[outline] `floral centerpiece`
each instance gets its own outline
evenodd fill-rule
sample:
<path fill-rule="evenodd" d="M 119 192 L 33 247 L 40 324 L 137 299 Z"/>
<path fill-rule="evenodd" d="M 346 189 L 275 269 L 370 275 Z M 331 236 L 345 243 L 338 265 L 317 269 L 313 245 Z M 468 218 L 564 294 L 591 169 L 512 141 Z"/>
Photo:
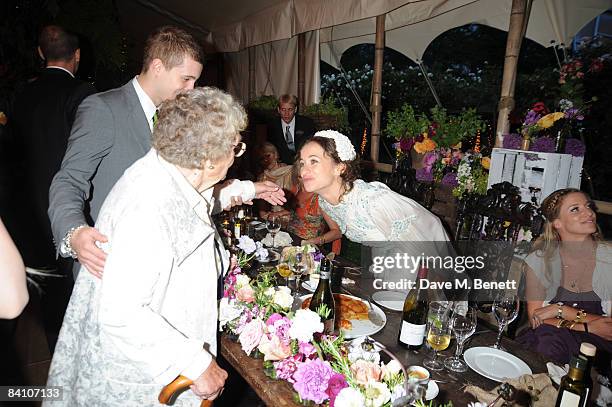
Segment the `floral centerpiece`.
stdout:
<path fill-rule="evenodd" d="M 488 179 L 488 171 L 490 167 L 490 157 L 484 157 L 479 153 L 466 153 L 462 158 L 458 166 L 456 175 L 457 179 L 457 183 L 452 192 L 455 197 L 462 198 L 466 194 L 473 194 L 486 195 Z"/>
<path fill-rule="evenodd" d="M 387 363 L 382 362 L 379 353 L 380 349 L 365 343 L 366 339 L 358 338 L 349 343 L 344 341 L 342 336 L 323 335 L 323 324 L 320 317 L 330 311 L 322 307 L 316 312 L 306 309 L 291 311 L 292 297 L 287 288 L 274 286 L 274 269 L 262 271 L 254 280 L 242 273 L 236 263 L 231 273 L 234 278 L 226 279 L 225 294 L 220 305 L 220 329 L 235 336 L 246 354 L 263 358 L 263 367 L 268 376 L 275 379 L 287 381 L 293 388 L 296 401 L 303 404 L 319 404 L 328 403 L 331 407 L 356 406 L 390 407 L 393 401 L 406 395 L 403 367 L 394 359 Z"/>

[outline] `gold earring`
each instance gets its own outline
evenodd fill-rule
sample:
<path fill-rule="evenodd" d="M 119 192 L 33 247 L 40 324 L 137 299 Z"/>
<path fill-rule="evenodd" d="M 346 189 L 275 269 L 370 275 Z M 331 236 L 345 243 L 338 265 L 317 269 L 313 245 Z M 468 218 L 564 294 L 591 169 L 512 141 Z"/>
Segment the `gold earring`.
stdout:
<path fill-rule="evenodd" d="M 213 165 L 209 165 L 208 168 L 208 169 L 212 169 L 211 170 L 215 168 Z"/>

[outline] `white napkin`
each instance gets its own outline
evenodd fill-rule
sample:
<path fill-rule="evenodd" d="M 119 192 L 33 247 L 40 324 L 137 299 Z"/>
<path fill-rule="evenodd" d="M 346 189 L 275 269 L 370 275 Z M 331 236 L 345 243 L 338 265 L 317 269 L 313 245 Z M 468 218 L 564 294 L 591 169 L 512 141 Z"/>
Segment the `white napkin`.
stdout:
<path fill-rule="evenodd" d="M 283 247 L 288 246 L 292 244 L 292 238 L 288 233 L 283 231 L 279 231 L 275 236 L 274 241 L 274 247 Z M 261 241 L 265 246 L 271 247 L 273 241 L 272 237 L 269 232 Z"/>
<path fill-rule="evenodd" d="M 567 374 L 569 370 L 569 365 L 567 364 L 566 363 L 564 367 L 561 367 L 551 362 L 547 362 L 546 366 L 547 366 L 549 376 L 554 383 L 560 386 L 560 382 L 561 378 Z"/>

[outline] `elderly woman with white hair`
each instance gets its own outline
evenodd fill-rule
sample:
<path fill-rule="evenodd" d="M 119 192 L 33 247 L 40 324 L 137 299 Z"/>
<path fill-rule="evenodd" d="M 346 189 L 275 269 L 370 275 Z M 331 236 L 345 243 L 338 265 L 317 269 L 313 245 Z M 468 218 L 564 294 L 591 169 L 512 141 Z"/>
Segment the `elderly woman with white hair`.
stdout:
<path fill-rule="evenodd" d="M 199 405 L 202 398 L 214 400 L 222 391 L 227 373 L 216 364 L 217 280 L 229 267 L 228 255 L 210 217 L 213 211 L 228 206 L 235 195 L 239 201 L 249 201 L 263 192 L 272 203 L 283 203 L 283 191 L 270 192 L 270 185 L 238 181 L 219 187 L 235 157 L 245 152 L 239 132 L 246 127 L 245 111 L 231 96 L 213 88 L 198 88 L 179 95 L 162 105 L 149 153 L 130 167 L 113 188 L 102 207 L 96 227 L 109 238 L 102 248 L 108 253 L 102 280 L 89 273 L 79 273 L 63 324 L 49 374 L 48 385 L 64 387 L 63 401 L 52 404 L 109 406 L 128 405 L 148 406 L 158 405 L 157 396 L 162 388 L 181 374 L 194 382 L 191 390 L 180 395 L 174 405 Z"/>

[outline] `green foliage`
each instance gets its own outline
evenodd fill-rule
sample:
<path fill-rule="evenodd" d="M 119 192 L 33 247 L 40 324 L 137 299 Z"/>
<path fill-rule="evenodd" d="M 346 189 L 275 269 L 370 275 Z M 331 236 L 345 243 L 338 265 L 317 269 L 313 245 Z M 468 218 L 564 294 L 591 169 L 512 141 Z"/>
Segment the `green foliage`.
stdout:
<path fill-rule="evenodd" d="M 252 109 L 267 111 L 265 110 L 274 111 L 278 108 L 278 98 L 272 95 L 262 95 L 257 98 L 252 100 L 248 103 L 248 107 Z"/>
<path fill-rule="evenodd" d="M 435 106 L 431 111 L 432 122 L 437 124 L 436 136 L 434 138 L 439 147 L 450 147 L 457 144 L 466 138 L 474 136 L 478 130 L 485 129 L 485 124 L 480 118 L 475 109 L 468 109 L 455 116 L 448 115 L 445 109 Z"/>
<path fill-rule="evenodd" d="M 336 123 L 336 130 L 341 131 L 345 131 L 349 129 L 348 118 L 348 112 L 346 108 L 342 107 L 338 107 L 335 103 L 333 98 L 329 97 L 323 99 L 322 102 L 306 106 L 300 112 L 305 116 L 315 119 L 319 116 L 323 115 L 327 116 L 331 116 Z"/>
<path fill-rule="evenodd" d="M 398 140 L 405 137 L 415 137 L 426 131 L 429 125 L 429 121 L 424 114 L 418 115 L 415 112 L 413 107 L 408 104 L 404 104 L 399 110 L 387 112 L 387 126 L 384 135 Z"/>

